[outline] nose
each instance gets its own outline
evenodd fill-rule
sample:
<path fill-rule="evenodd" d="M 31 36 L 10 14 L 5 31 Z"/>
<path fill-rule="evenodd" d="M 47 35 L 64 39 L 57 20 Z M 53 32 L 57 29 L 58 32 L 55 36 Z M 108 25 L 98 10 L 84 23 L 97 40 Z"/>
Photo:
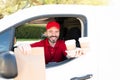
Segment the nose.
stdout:
<path fill-rule="evenodd" d="M 56 32 L 52 32 L 52 36 L 56 36 Z"/>

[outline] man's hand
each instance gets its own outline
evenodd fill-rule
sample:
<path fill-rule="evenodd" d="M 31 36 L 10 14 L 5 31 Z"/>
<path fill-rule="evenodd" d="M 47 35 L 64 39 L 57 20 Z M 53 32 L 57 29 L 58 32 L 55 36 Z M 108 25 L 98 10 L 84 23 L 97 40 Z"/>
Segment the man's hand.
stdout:
<path fill-rule="evenodd" d="M 72 58 L 79 57 L 84 54 L 83 50 L 81 48 L 77 48 L 74 50 L 69 50 L 65 52 L 67 52 L 67 56 L 68 58 Z"/>
<path fill-rule="evenodd" d="M 24 54 L 30 54 L 31 52 L 31 48 L 30 44 L 20 44 L 17 48 Z"/>

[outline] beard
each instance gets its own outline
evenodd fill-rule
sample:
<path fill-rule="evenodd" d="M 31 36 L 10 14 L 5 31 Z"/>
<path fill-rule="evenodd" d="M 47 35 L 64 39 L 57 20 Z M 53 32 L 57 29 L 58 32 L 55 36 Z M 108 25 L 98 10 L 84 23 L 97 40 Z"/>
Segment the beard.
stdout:
<path fill-rule="evenodd" d="M 52 43 L 57 43 L 55 42 L 59 39 L 58 38 L 57 36 L 51 36 L 47 38 L 49 39 L 48 40 Z"/>

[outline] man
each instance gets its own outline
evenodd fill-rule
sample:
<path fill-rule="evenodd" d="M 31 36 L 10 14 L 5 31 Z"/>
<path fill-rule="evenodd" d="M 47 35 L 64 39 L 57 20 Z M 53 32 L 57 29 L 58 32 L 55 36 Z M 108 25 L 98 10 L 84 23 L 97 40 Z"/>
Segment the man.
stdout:
<path fill-rule="evenodd" d="M 32 43 L 34 44 L 26 45 L 18 46 L 19 49 L 25 51 L 23 52 L 29 53 L 31 49 L 31 47 L 44 47 L 45 57 L 45 63 L 48 64 L 50 62 L 59 62 L 65 60 L 67 58 L 72 58 L 74 57 L 69 55 L 69 54 L 71 52 L 68 51 L 67 50 L 65 43 L 63 40 L 60 40 L 58 39 L 60 34 L 60 27 L 59 23 L 58 23 L 55 21 L 50 21 L 52 22 L 48 22 L 48 24 L 46 26 L 46 34 L 47 38 L 38 42 Z M 80 53 L 79 51 L 79 55 L 81 55 Z M 70 52 L 68 53 L 66 52 Z"/>

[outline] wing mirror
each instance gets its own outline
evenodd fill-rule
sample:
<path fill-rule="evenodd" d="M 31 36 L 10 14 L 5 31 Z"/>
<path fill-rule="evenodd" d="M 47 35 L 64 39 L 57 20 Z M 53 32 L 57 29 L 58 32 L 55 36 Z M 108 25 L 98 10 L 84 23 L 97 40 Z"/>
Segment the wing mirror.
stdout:
<path fill-rule="evenodd" d="M 15 78 L 17 75 L 18 74 L 17 69 L 17 65 L 16 60 L 14 54 L 10 54 L 12 53 L 14 53 L 9 51 L 7 52 L 0 52 L 0 77 L 8 79 Z"/>

